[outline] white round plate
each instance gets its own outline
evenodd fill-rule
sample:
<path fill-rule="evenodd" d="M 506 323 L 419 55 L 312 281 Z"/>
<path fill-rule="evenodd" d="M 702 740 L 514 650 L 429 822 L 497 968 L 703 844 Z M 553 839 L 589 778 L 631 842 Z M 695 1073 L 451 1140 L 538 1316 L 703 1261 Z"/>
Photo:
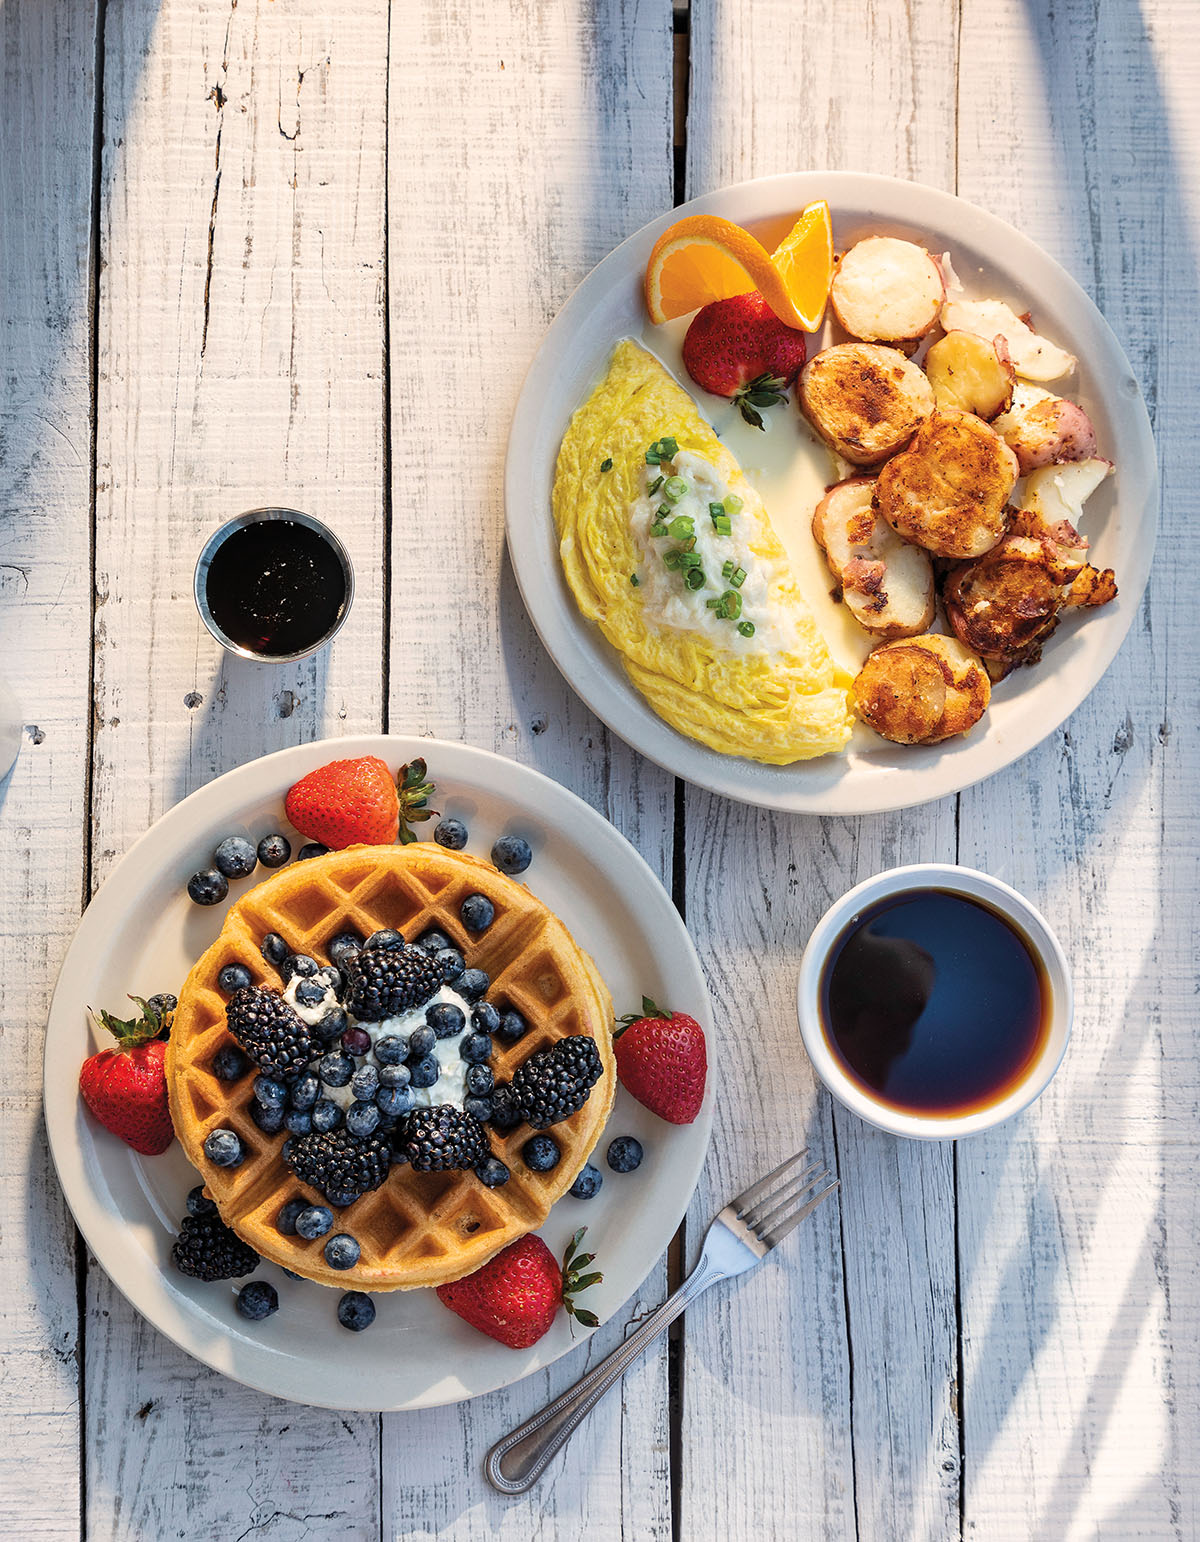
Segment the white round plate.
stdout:
<path fill-rule="evenodd" d="M 255 1272 L 278 1289 L 281 1310 L 263 1323 L 247 1323 L 234 1311 L 235 1283 L 203 1284 L 171 1268 L 168 1253 L 197 1175 L 176 1144 L 160 1157 L 141 1157 L 91 1118 L 77 1092 L 78 1067 L 101 1042 L 88 1028 L 87 1005 L 120 1012 L 127 995 L 178 989 L 193 961 L 219 933 L 224 907 L 198 908 L 183 887 L 225 834 L 242 833 L 255 842 L 274 829 L 292 833 L 283 816 L 284 793 L 297 778 L 332 759 L 374 753 L 394 767 L 423 756 L 437 785 L 436 808 L 468 823 L 470 853 L 486 856 L 498 834 L 523 834 L 535 852 L 523 882 L 557 914 L 594 958 L 621 1014 L 639 1007 L 643 993 L 694 1016 L 711 1035 L 708 995 L 697 954 L 670 899 L 639 854 L 604 818 L 565 789 L 529 768 L 463 744 L 404 737 L 367 736 L 317 742 L 275 753 L 225 774 L 168 811 L 126 854 L 88 907 L 64 962 L 52 1004 L 46 1040 L 44 1098 L 50 1148 L 70 1207 L 92 1251 L 120 1290 L 159 1329 L 203 1363 L 255 1388 L 300 1402 L 363 1411 L 407 1409 L 453 1402 L 505 1386 L 554 1361 L 588 1337 L 561 1313 L 549 1333 L 529 1351 L 513 1351 L 468 1327 L 427 1289 L 378 1295 L 376 1323 L 360 1335 L 344 1330 L 335 1319 L 339 1291 L 287 1277 L 267 1263 Z M 599 1196 L 587 1202 L 566 1197 L 555 1206 L 540 1233 L 559 1258 L 574 1229 L 585 1224 L 605 1279 L 580 1300 L 606 1321 L 634 1293 L 675 1233 L 700 1174 L 712 1121 L 711 1083 L 701 1115 L 690 1127 L 668 1126 L 619 1089 L 613 1116 L 597 1150 L 604 1181 Z M 633 1174 L 613 1174 L 602 1161 L 607 1139 L 616 1134 L 634 1134 L 645 1146 L 645 1161 Z M 230 884 L 231 901 L 256 881 L 252 878 Z"/>
<path fill-rule="evenodd" d="M 1148 416 L 1129 362 L 1100 312 L 1074 280 L 1030 239 L 986 211 L 932 188 L 869 174 L 814 172 L 764 178 L 718 191 L 671 210 L 617 247 L 580 285 L 552 324 L 526 376 L 510 432 L 505 483 L 508 545 L 520 591 L 542 641 L 569 683 L 605 723 L 640 752 L 680 777 L 743 802 L 806 813 L 853 814 L 901 808 L 949 795 L 1013 763 L 1053 731 L 1087 696 L 1114 657 L 1136 613 L 1149 572 L 1157 518 L 1157 468 Z M 688 214 L 717 214 L 744 225 L 775 222 L 824 197 L 830 204 L 837 250 L 870 233 L 909 237 L 938 253 L 949 251 L 969 298 L 1004 298 L 1079 359 L 1077 374 L 1056 385 L 1085 408 L 1096 428 L 1101 455 L 1115 462 L 1116 471 L 1089 500 L 1081 523 L 1097 566 L 1115 568 L 1120 593 L 1117 601 L 1083 618 L 1069 618 L 1051 640 L 1038 667 L 1019 670 L 998 686 L 983 724 L 964 738 L 934 747 L 898 747 L 858 730 L 849 752 L 781 768 L 718 754 L 673 730 L 644 703 L 596 627 L 580 617 L 561 571 L 550 505 L 556 453 L 571 414 L 602 374 L 615 341 L 633 335 L 672 363 L 670 346 L 660 347 L 645 315 L 641 281 L 654 241 L 674 221 Z M 774 516 L 785 543 L 791 545 L 782 510 Z"/>

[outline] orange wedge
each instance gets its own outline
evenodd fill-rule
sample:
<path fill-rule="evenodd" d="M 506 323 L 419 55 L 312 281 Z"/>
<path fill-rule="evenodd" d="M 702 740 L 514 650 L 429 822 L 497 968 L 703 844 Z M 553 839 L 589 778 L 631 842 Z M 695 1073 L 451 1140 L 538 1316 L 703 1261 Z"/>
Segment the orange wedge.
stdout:
<path fill-rule="evenodd" d="M 784 324 L 808 332 L 816 329 L 823 314 L 832 272 L 832 242 L 827 203 L 807 207 L 773 256 L 744 228 L 717 216 L 690 216 L 676 222 L 657 240 L 645 272 L 645 298 L 651 320 L 660 323 L 715 301 L 757 289 Z"/>

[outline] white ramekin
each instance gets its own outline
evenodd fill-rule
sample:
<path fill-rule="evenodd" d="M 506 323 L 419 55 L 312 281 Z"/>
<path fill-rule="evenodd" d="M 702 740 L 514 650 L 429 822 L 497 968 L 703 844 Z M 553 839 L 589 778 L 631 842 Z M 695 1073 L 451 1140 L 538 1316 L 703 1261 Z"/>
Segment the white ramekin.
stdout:
<path fill-rule="evenodd" d="M 930 863 L 894 868 L 858 884 L 826 911 L 811 935 L 802 958 L 798 986 L 798 1015 L 803 1042 L 818 1077 L 840 1102 L 871 1125 L 903 1136 L 929 1140 L 959 1138 L 995 1126 L 1029 1106 L 1044 1091 L 1061 1062 L 1069 1038 L 1074 1008 L 1069 967 L 1059 942 L 1044 917 L 1028 900 L 1002 881 L 978 871 L 949 864 Z M 824 967 L 833 944 L 860 912 L 879 901 L 903 892 L 933 888 L 958 893 L 985 902 L 1015 924 L 1041 962 L 1051 995 L 1051 1022 L 1044 1046 L 1019 1083 L 1000 1101 L 973 1112 L 943 1116 L 901 1111 L 879 1100 L 850 1077 L 830 1048 L 820 1017 L 820 991 Z"/>

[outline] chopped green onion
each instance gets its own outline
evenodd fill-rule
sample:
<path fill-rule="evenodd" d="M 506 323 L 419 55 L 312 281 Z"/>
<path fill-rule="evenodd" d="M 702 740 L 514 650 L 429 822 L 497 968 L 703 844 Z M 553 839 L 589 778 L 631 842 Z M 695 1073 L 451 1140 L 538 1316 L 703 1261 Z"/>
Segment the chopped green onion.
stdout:
<path fill-rule="evenodd" d="M 667 535 L 668 531 L 666 525 L 660 521 L 656 521 L 649 528 L 648 534 L 652 537 L 662 537 Z"/>
<path fill-rule="evenodd" d="M 741 497 L 735 494 L 729 494 L 724 500 L 724 511 L 730 515 L 736 515 L 743 509 L 743 501 Z"/>
<path fill-rule="evenodd" d="M 732 589 L 725 592 L 721 597 L 724 605 L 726 619 L 736 620 L 740 616 L 742 609 L 742 597 L 737 591 Z"/>
<path fill-rule="evenodd" d="M 673 516 L 673 507 L 668 503 L 665 502 L 660 504 L 656 512 L 658 520 L 665 520 Z"/>
<path fill-rule="evenodd" d="M 672 537 L 681 540 L 695 535 L 694 520 L 690 517 L 681 515 L 673 518 L 668 527 Z"/>
<path fill-rule="evenodd" d="M 670 460 L 677 452 L 678 447 L 675 439 L 671 437 L 665 437 L 651 444 L 645 454 L 646 464 L 659 465 L 665 460 Z"/>
<path fill-rule="evenodd" d="M 664 482 L 664 477 L 660 474 L 649 486 L 647 490 L 647 496 L 653 496 L 662 486 Z"/>
<path fill-rule="evenodd" d="M 685 584 L 689 590 L 694 591 L 702 587 L 705 582 L 705 576 L 702 567 L 697 566 L 689 568 L 685 574 Z"/>
<path fill-rule="evenodd" d="M 696 543 L 696 538 L 693 536 L 681 542 L 682 549 L 686 552 L 690 552 L 694 550 Z"/>
<path fill-rule="evenodd" d="M 659 441 L 659 445 L 664 459 L 672 459 L 678 452 L 678 445 L 676 439 L 671 436 L 666 436 Z"/>
<path fill-rule="evenodd" d="M 630 582 L 632 586 L 637 587 L 640 583 L 640 579 L 637 573 L 632 573 L 630 576 Z"/>
<path fill-rule="evenodd" d="M 709 503 L 708 507 L 710 515 L 715 519 L 718 515 L 723 515 L 726 511 L 723 503 L 714 501 Z"/>
<path fill-rule="evenodd" d="M 732 532 L 731 522 L 729 517 L 722 514 L 713 517 L 712 523 L 717 533 L 722 535 L 729 536 Z"/>
<path fill-rule="evenodd" d="M 739 566 L 729 576 L 729 581 L 735 589 L 740 589 L 747 576 L 746 571 Z"/>
<path fill-rule="evenodd" d="M 743 636 L 748 638 L 754 635 L 755 631 L 754 623 L 746 620 L 738 623 L 737 630 Z"/>
<path fill-rule="evenodd" d="M 600 473 L 606 473 L 612 470 L 613 464 L 613 460 L 610 458 L 605 458 L 600 465 Z"/>
<path fill-rule="evenodd" d="M 681 560 L 685 554 L 677 549 L 671 549 L 663 553 L 662 559 L 664 566 L 669 570 L 674 571 L 679 569 L 681 565 Z"/>
<path fill-rule="evenodd" d="M 720 596 L 713 596 L 706 600 L 706 605 L 708 608 L 716 610 L 721 606 L 722 602 Z"/>
<path fill-rule="evenodd" d="M 733 559 L 726 559 L 722 566 L 722 577 L 727 580 L 730 580 L 735 570 L 735 564 Z"/>
<path fill-rule="evenodd" d="M 681 549 L 678 554 L 679 558 L 678 567 L 686 569 L 700 567 L 702 559 L 693 552 Z"/>
<path fill-rule="evenodd" d="M 663 489 L 664 495 L 673 502 L 679 501 L 688 491 L 687 483 L 681 478 L 677 476 L 672 476 L 666 480 Z"/>

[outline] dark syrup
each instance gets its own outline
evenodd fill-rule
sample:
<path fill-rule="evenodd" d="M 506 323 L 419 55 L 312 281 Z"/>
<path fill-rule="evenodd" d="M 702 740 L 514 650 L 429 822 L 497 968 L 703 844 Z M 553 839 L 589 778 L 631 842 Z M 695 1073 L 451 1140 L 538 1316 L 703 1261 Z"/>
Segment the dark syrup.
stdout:
<path fill-rule="evenodd" d="M 821 1017 L 827 1041 L 848 1075 L 876 1098 L 900 1110 L 936 1116 L 961 1115 L 999 1102 L 1019 1082 L 1044 1045 L 1050 1024 L 1050 991 L 1044 972 L 1025 937 L 1005 918 L 982 902 L 943 890 L 927 889 L 889 897 L 862 911 L 834 942 L 821 981 Z"/>
<path fill-rule="evenodd" d="M 220 629 L 236 644 L 260 655 L 288 655 L 313 647 L 330 632 L 342 614 L 346 598 L 346 581 L 340 558 L 321 534 L 292 520 L 262 520 L 235 530 L 214 553 L 207 573 L 206 598 L 210 612 Z"/>

